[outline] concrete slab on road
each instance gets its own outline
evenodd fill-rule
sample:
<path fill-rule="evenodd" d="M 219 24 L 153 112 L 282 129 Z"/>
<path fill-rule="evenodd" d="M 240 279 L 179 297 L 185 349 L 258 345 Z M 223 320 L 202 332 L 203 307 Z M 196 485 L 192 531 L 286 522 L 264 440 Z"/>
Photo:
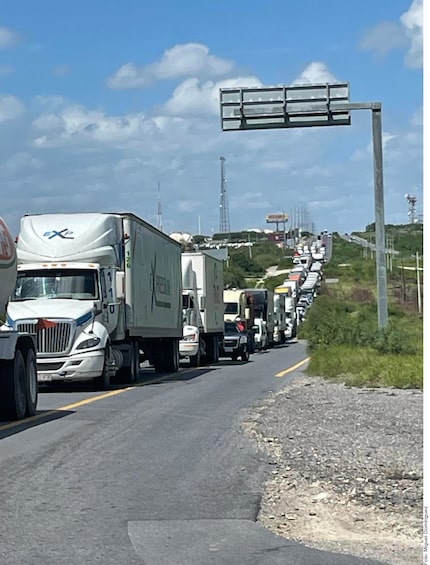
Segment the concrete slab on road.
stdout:
<path fill-rule="evenodd" d="M 382 565 L 381 562 L 355 557 L 319 551 L 276 535 L 254 522 L 246 520 L 168 520 L 166 521 L 136 521 L 128 523 L 128 533 L 136 553 L 149 565 L 205 565 L 211 563 L 218 565 L 346 565 Z"/>

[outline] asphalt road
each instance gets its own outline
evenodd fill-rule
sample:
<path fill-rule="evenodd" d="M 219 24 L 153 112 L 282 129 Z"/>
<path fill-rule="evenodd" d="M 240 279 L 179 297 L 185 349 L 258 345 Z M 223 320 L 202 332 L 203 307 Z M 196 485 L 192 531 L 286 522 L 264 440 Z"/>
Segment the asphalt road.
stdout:
<path fill-rule="evenodd" d="M 240 421 L 261 397 L 284 386 L 301 368 L 296 366 L 307 357 L 304 346 L 298 343 L 253 355 L 247 364 L 225 360 L 211 368 L 191 369 L 184 365 L 180 372 L 157 380 L 152 370 L 143 368 L 139 385 L 100 393 L 84 386 L 41 392 L 37 416 L 22 423 L 0 423 L 0 564 L 5 565 L 210 565 L 355 565 L 376 562 L 313 550 L 275 535 L 256 523 L 263 483 L 271 470 L 269 462 L 240 432 Z"/>

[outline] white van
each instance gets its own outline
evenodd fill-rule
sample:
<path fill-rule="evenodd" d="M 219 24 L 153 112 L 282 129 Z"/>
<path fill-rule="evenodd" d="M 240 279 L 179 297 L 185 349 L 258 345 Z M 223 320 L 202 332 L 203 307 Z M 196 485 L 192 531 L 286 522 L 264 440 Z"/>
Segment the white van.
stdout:
<path fill-rule="evenodd" d="M 262 350 L 267 349 L 268 345 L 268 336 L 267 332 L 266 323 L 263 319 L 257 317 L 254 321 L 254 327 L 253 325 L 255 345 L 256 350 Z"/>

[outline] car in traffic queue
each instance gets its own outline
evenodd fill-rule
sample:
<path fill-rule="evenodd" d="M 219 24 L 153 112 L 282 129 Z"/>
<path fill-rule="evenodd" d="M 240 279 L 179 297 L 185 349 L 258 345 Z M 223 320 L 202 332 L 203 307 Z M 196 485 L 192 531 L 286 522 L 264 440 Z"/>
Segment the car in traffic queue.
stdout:
<path fill-rule="evenodd" d="M 220 349 L 220 357 L 229 357 L 234 361 L 240 359 L 246 363 L 249 359 L 247 331 L 242 331 L 236 321 L 226 321 L 224 324 L 224 337 Z"/>
<path fill-rule="evenodd" d="M 267 349 L 268 345 L 268 336 L 266 324 L 264 320 L 260 318 L 256 318 L 254 321 L 253 331 L 254 331 L 255 348 L 260 351 Z"/>

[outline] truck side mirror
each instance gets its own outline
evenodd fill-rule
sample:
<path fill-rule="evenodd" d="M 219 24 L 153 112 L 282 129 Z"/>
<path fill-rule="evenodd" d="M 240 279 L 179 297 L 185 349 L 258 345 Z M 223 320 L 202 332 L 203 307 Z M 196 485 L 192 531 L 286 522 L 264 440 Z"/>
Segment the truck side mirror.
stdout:
<path fill-rule="evenodd" d="M 125 272 L 123 271 L 117 271 L 116 274 L 116 296 L 117 300 L 119 300 L 124 299 L 125 295 Z"/>
<path fill-rule="evenodd" d="M 251 319 L 251 309 L 249 308 L 245 308 L 245 319 L 247 320 Z"/>
<path fill-rule="evenodd" d="M 206 298 L 205 296 L 201 296 L 200 299 L 200 309 L 201 311 L 205 310 L 206 306 Z"/>

